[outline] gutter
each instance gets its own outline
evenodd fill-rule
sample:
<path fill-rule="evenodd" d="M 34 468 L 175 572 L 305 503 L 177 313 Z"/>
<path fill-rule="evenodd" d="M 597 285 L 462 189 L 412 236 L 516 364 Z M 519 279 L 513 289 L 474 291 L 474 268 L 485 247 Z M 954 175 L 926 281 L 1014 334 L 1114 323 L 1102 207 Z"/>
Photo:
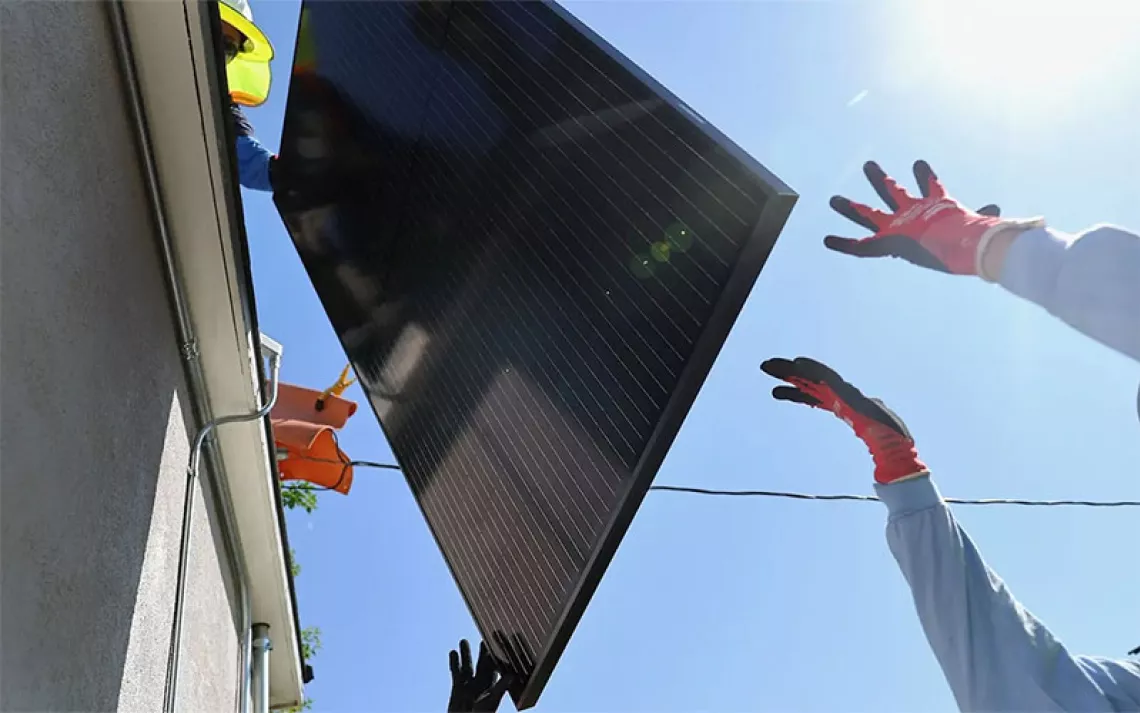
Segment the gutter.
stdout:
<path fill-rule="evenodd" d="M 279 530 L 286 561 L 286 580 L 292 605 L 293 633 L 301 665 L 301 685 L 309 683 L 314 677 L 312 666 L 306 662 L 301 645 L 301 626 L 294 578 L 291 573 L 292 553 L 286 525 L 286 514 L 281 496 L 281 482 L 275 477 L 272 481 L 277 520 L 281 525 Z M 226 205 L 232 212 L 232 224 L 239 227 L 233 234 L 235 254 L 240 255 L 242 271 L 239 278 L 247 294 L 244 315 L 253 334 L 260 334 L 248 240 L 245 234 L 245 221 L 241 201 Z M 220 27 L 220 15 L 216 2 L 208 2 L 204 16 L 203 34 L 212 40 L 216 52 L 204 58 L 214 81 L 221 87 L 225 78 L 225 67 L 215 59 L 223 55 L 221 39 L 214 28 Z M 218 149 L 236 167 L 236 137 L 232 121 L 227 117 L 215 115 L 215 124 L 225 143 Z M 239 191 L 235 180 L 236 172 L 225 172 L 220 177 L 228 195 L 238 195 Z M 271 421 L 266 417 L 264 424 L 266 443 L 274 444 Z M 267 375 L 263 370 L 264 362 L 260 357 L 256 364 L 258 372 L 258 383 L 266 383 Z M 275 452 L 268 454 L 270 472 L 276 472 L 277 465 Z"/>
<path fill-rule="evenodd" d="M 107 7 L 115 42 L 121 76 L 128 99 L 130 117 L 135 127 L 140 158 L 145 170 L 145 183 L 156 227 L 161 259 L 175 320 L 192 409 L 198 422 L 204 425 L 213 421 L 201 365 L 198 359 L 198 343 L 190 316 L 182 278 L 171 236 L 157 171 L 153 146 L 146 117 L 122 0 L 113 0 Z M 204 448 L 207 475 L 216 510 L 221 516 L 219 524 L 225 553 L 238 594 L 241 628 L 238 669 L 239 692 L 238 711 L 248 713 L 250 696 L 249 681 L 252 620 L 246 561 L 237 536 L 237 527 L 227 478 L 214 444 L 209 442 Z M 172 638 L 166 684 L 166 710 L 172 711 L 177 688 L 179 644 L 176 633 Z M 187 548 L 190 509 L 193 497 L 193 480 L 188 477 L 181 549 Z M 184 575 L 176 592 L 174 627 L 177 631 L 184 595 Z"/>

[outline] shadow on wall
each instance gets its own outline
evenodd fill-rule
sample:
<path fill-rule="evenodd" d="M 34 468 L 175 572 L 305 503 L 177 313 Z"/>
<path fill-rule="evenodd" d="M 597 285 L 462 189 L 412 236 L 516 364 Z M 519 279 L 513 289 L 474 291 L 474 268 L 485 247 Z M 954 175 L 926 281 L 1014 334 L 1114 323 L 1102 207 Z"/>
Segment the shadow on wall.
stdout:
<path fill-rule="evenodd" d="M 177 342 L 105 8 L 95 3 L 0 3 L 0 61 L 3 97 L 0 128 L 3 240 L 0 246 L 0 544 L 0 710 L 159 710 L 170 629 L 186 459 L 188 414 Z M 230 610 L 217 600 L 228 595 L 206 528 L 218 530 L 204 517 L 196 529 L 197 564 L 192 560 L 192 591 L 213 599 L 208 620 L 192 610 L 187 629 L 208 629 L 224 642 L 237 629 Z M 196 691 L 190 706 L 205 710 L 231 706 L 233 691 Z M 224 668 L 234 678 L 236 660 L 216 654 L 217 664 L 186 655 L 186 667 Z M 237 686 L 224 678 L 218 686 Z"/>

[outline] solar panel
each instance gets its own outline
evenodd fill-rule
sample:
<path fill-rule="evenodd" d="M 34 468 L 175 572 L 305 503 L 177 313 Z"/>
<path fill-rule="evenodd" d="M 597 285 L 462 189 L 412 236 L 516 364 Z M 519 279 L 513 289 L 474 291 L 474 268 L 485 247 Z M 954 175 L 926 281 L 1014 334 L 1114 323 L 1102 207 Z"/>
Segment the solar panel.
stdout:
<path fill-rule="evenodd" d="M 535 704 L 678 430 L 796 201 L 790 189 L 564 10 L 542 2 L 304 2 L 281 151 L 286 173 L 275 199 L 293 240 L 467 605 L 494 654 L 521 677 L 511 694 L 520 709 Z"/>

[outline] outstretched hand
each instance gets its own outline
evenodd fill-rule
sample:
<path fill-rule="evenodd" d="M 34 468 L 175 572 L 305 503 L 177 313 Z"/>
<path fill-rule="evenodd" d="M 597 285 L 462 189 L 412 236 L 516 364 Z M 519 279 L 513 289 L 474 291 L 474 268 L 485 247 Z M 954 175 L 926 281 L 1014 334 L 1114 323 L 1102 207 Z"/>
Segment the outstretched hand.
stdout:
<path fill-rule="evenodd" d="M 920 266 L 948 273 L 969 275 L 981 274 L 980 259 L 992 237 L 1008 228 L 1025 228 L 1037 225 L 1040 221 L 1008 221 L 1001 219 L 999 206 L 991 204 L 976 211 L 970 210 L 950 196 L 930 166 L 924 161 L 916 161 L 913 170 L 921 196 L 913 196 L 875 162 L 864 164 L 864 174 L 890 212 L 883 211 L 841 196 L 834 196 L 829 205 L 839 213 L 874 234 L 861 240 L 828 235 L 823 242 L 831 250 L 858 257 L 898 257 Z"/>
<path fill-rule="evenodd" d="M 911 434 L 901 419 L 877 399 L 869 398 L 829 367 L 813 359 L 800 357 L 793 360 L 774 358 L 764 362 L 760 368 L 767 374 L 791 385 L 775 387 L 772 392 L 774 398 L 806 405 L 830 411 L 851 427 L 855 433 L 867 446 L 875 462 L 875 481 L 886 484 L 926 474 L 928 469 L 918 458 Z"/>
<path fill-rule="evenodd" d="M 502 698 L 512 684 L 512 677 L 500 671 L 497 663 L 485 643 L 480 644 L 478 659 L 473 667 L 470 645 L 466 640 L 460 640 L 458 651 L 452 650 L 449 655 L 449 664 L 452 677 L 452 688 L 447 710 L 451 713 L 492 713 L 497 710 Z"/>

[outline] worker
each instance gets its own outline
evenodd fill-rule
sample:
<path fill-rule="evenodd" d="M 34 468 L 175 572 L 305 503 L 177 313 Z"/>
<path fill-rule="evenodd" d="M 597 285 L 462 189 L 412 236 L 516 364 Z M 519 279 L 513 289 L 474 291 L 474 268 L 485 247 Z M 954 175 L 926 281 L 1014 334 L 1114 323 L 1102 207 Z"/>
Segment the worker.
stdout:
<path fill-rule="evenodd" d="M 255 25 L 248 0 L 221 0 L 219 7 L 231 113 L 236 139 L 239 183 L 249 189 L 268 192 L 273 190 L 274 173 L 277 168 L 277 157 L 258 141 L 242 107 L 258 107 L 267 100 L 271 81 L 270 62 L 274 55 L 273 47 L 266 35 Z"/>
<path fill-rule="evenodd" d="M 481 643 L 478 658 L 473 667 L 470 646 L 466 640 L 460 640 L 458 651 L 452 650 L 449 655 L 449 666 L 452 678 L 452 687 L 447 709 L 449 713 L 494 713 L 513 681 L 512 675 L 502 673 L 498 664 L 485 643 Z"/>
<path fill-rule="evenodd" d="M 827 366 L 802 356 L 794 360 L 770 359 L 761 365 L 764 372 L 791 385 L 775 387 L 774 398 L 829 410 L 850 426 L 866 445 L 873 459 L 875 491 L 890 511 L 886 540 L 910 587 L 921 624 L 961 711 L 1057 711 L 1090 712 L 1140 710 L 1140 662 L 1073 654 L 1037 619 L 1020 604 L 995 572 L 987 566 L 971 539 L 956 521 L 917 454 L 914 441 L 902 420 L 877 399 L 868 398 Z"/>
<path fill-rule="evenodd" d="M 874 234 L 861 240 L 829 236 L 823 242 L 831 250 L 858 257 L 898 257 L 923 267 L 959 275 L 975 275 L 987 281 L 1000 283 L 1005 289 L 1040 306 L 1084 334 L 1140 362 L 1140 235 L 1105 224 L 1069 236 L 1046 226 L 1044 219 L 1012 220 L 1002 219 L 995 205 L 973 212 L 951 197 L 926 161 L 917 161 L 913 169 L 922 196 L 913 196 L 872 161 L 864 165 L 864 173 L 890 213 L 838 196 L 831 199 L 833 209 Z"/>
<path fill-rule="evenodd" d="M 830 410 L 853 429 L 873 456 L 875 490 L 888 509 L 887 542 L 910 587 L 922 626 L 959 706 L 963 711 L 1140 711 L 1140 662 L 1073 654 L 1014 598 L 952 515 L 916 451 L 914 441 L 902 420 L 877 399 L 870 399 L 824 364 L 802 357 L 794 360 L 770 359 L 761 366 L 766 373 L 790 384 L 773 389 L 774 398 Z M 953 274 L 978 276 L 1036 303 L 1081 332 L 1140 362 L 1140 236 L 1115 227 L 1100 226 L 1071 237 L 1045 227 L 1043 219 L 1005 220 L 994 206 L 974 212 L 952 198 L 927 163 L 920 161 L 913 166 L 921 197 L 911 195 L 872 161 L 863 170 L 890 213 L 837 196 L 830 201 L 835 210 L 874 234 L 857 240 L 828 235 L 824 244 L 832 250 L 859 257 L 896 256 L 921 266 Z"/>

